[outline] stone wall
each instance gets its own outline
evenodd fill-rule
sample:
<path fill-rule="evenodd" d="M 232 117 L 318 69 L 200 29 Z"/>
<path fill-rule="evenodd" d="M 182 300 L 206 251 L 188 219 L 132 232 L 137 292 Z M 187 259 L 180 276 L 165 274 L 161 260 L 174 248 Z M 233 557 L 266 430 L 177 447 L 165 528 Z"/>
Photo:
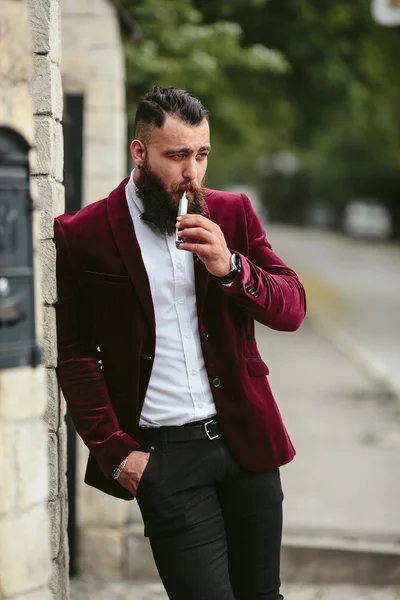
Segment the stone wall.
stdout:
<path fill-rule="evenodd" d="M 54 303 L 56 299 L 55 268 L 55 253 L 52 238 L 53 217 L 63 211 L 63 145 L 61 124 L 62 112 L 62 93 L 59 69 L 60 55 L 60 14 L 58 0 L 0 0 L 0 123 L 12 126 L 24 136 L 33 148 L 30 154 L 32 195 L 34 200 L 34 259 L 37 337 L 43 350 L 43 365 L 35 369 L 28 368 L 12 369 L 0 372 L 0 460 L 2 471 L 0 479 L 0 599 L 37 600 L 66 599 L 68 595 L 68 553 L 66 545 L 66 497 L 65 474 L 66 465 L 65 430 L 60 398 L 55 377 L 56 349 Z"/>

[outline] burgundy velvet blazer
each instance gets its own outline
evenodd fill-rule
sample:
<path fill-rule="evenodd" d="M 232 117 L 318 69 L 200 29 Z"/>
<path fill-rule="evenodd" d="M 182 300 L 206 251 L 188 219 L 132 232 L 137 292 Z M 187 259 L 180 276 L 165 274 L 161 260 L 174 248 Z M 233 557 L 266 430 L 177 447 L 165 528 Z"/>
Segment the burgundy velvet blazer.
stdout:
<path fill-rule="evenodd" d="M 58 341 L 58 377 L 77 431 L 90 451 L 85 482 L 119 498 L 132 499 L 132 495 L 109 475 L 131 451 L 140 448 L 139 419 L 152 369 L 155 349 L 155 319 L 149 283 L 125 197 L 126 178 L 109 196 L 74 213 L 64 214 L 56 219 L 54 239 L 57 251 L 57 278 L 58 300 L 56 306 Z M 254 320 L 276 330 L 293 331 L 299 327 L 305 315 L 305 293 L 297 275 L 274 254 L 248 198 L 240 194 L 206 190 L 207 216 L 221 227 L 230 250 L 240 255 L 242 270 L 231 287 L 223 287 L 209 274 L 201 261 L 195 256 L 195 278 L 198 318 L 203 354 L 222 433 L 233 454 L 243 467 L 254 472 L 268 470 L 290 462 L 295 453 L 267 381 L 268 368 L 260 356 L 254 335 Z"/>

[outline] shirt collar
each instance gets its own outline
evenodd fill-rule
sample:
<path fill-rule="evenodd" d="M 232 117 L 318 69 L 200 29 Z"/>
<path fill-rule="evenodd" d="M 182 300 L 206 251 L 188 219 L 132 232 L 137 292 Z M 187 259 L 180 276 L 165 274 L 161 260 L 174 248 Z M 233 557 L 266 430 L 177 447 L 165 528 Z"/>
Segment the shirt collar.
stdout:
<path fill-rule="evenodd" d="M 138 195 L 136 185 L 134 181 L 134 175 L 135 169 L 132 170 L 127 186 L 128 194 L 128 195 L 131 201 L 133 201 L 136 205 L 141 214 L 142 213 L 144 212 L 144 208 L 143 203 L 141 199 Z"/>

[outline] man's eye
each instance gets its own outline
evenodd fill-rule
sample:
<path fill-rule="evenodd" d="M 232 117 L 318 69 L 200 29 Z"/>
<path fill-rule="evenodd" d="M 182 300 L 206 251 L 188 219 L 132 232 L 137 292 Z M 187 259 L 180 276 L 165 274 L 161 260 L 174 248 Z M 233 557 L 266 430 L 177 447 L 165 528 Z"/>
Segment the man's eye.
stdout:
<path fill-rule="evenodd" d="M 182 154 L 178 154 L 174 155 L 171 155 L 171 158 L 179 160 L 182 159 L 184 159 L 186 155 Z"/>
<path fill-rule="evenodd" d="M 198 157 L 203 159 L 207 158 L 208 154 L 209 153 L 201 153 L 197 155 L 199 156 Z"/>

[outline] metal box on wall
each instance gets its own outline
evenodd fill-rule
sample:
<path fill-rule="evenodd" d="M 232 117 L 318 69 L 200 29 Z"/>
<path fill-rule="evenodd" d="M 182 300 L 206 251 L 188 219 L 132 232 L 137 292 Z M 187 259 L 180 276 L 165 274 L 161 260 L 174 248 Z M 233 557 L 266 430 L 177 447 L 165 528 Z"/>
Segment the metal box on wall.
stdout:
<path fill-rule="evenodd" d="M 36 341 L 34 301 L 33 243 L 32 199 L 30 195 L 28 154 L 30 147 L 26 140 L 15 130 L 2 126 L 0 130 L 0 369 L 24 366 L 37 366 L 40 362 L 40 350 Z"/>

